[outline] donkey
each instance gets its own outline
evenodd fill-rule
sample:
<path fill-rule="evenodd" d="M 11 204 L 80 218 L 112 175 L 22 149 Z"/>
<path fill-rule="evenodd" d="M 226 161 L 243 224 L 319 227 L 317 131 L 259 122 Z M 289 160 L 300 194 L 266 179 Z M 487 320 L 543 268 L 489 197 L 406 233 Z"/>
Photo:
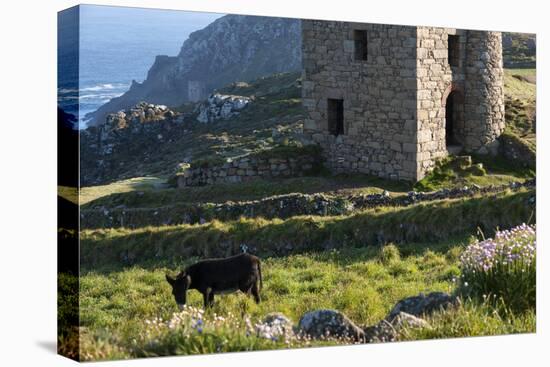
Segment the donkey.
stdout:
<path fill-rule="evenodd" d="M 260 261 L 258 257 L 245 253 L 221 259 L 206 259 L 189 266 L 174 278 L 167 274 L 166 279 L 172 288 L 172 293 L 179 308 L 181 310 L 186 303 L 186 294 L 188 289 L 195 289 L 202 293 L 204 301 L 205 308 L 212 306 L 214 301 L 214 294 L 220 294 L 231 293 L 239 290 L 248 295 L 252 294 L 256 303 L 260 303 L 260 291 L 263 286 Z"/>

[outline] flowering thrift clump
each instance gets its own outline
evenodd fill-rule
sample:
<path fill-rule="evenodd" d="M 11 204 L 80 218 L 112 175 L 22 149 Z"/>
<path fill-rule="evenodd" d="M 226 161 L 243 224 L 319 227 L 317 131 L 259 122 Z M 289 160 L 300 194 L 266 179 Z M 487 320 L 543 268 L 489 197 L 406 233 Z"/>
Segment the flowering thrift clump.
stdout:
<path fill-rule="evenodd" d="M 535 226 L 523 224 L 509 230 L 497 232 L 494 239 L 489 239 L 473 243 L 468 246 L 460 258 L 462 273 L 462 288 L 467 294 L 486 298 L 491 296 L 504 302 L 505 306 L 515 311 L 523 311 L 535 307 L 536 299 L 535 283 L 536 275 L 536 237 Z"/>

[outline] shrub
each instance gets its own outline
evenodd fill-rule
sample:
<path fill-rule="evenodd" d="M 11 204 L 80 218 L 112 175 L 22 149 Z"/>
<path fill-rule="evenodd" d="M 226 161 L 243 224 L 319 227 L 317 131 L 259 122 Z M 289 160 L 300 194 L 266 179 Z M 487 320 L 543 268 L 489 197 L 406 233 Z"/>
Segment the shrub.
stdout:
<path fill-rule="evenodd" d="M 191 169 L 200 168 L 207 168 L 214 167 L 222 165 L 226 163 L 226 159 L 222 157 L 214 155 L 209 155 L 211 156 L 207 156 L 193 160 L 189 165 Z"/>
<path fill-rule="evenodd" d="M 381 262 L 385 265 L 387 265 L 396 262 L 400 260 L 400 253 L 398 248 L 395 244 L 391 243 L 382 247 L 379 254 L 379 258 Z"/>
<path fill-rule="evenodd" d="M 496 232 L 495 239 L 489 239 L 482 241 L 477 241 L 469 245 L 461 256 L 462 282 L 461 287 L 462 291 L 471 296 L 486 298 L 490 297 L 502 302 L 506 307 L 513 311 L 522 312 L 535 307 L 536 301 L 536 240 L 535 227 L 523 224 L 510 230 Z"/>

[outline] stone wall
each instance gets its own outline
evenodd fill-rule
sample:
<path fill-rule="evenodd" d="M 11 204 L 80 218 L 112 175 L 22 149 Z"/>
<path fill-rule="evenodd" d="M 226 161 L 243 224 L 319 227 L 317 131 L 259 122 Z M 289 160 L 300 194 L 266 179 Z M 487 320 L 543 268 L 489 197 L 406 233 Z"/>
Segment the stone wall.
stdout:
<path fill-rule="evenodd" d="M 304 134 L 323 147 L 328 166 L 335 172 L 359 172 L 397 179 L 416 179 L 416 74 L 416 27 L 309 20 L 303 20 L 302 24 L 303 44 L 303 102 L 308 114 L 304 124 Z M 344 133 L 336 136 L 328 132 L 327 98 L 343 99 L 344 109 Z M 354 30 L 367 30 L 367 60 L 355 60 Z"/>
<path fill-rule="evenodd" d="M 303 176 L 311 172 L 319 163 L 314 155 L 307 155 L 283 158 L 277 157 L 265 157 L 252 155 L 232 160 L 232 161 L 210 167 L 190 167 L 186 169 L 181 173 L 177 175 L 176 183 L 179 188 L 190 186 L 199 186 L 223 183 L 233 183 L 246 182 L 258 179 L 263 179 L 293 177 Z"/>
<path fill-rule="evenodd" d="M 437 160 L 447 155 L 445 106 L 447 98 L 452 92 L 462 93 L 464 76 L 463 70 L 465 42 L 464 33 L 453 29 L 428 27 L 417 27 L 417 58 L 416 62 L 417 92 L 417 178 L 423 177 L 434 165 Z M 448 60 L 448 34 L 460 36 L 458 66 L 450 66 Z M 462 124 L 456 124 L 454 134 L 460 142 Z"/>
<path fill-rule="evenodd" d="M 497 32 L 466 31 L 448 28 L 415 27 L 308 20 L 304 20 L 302 24 L 303 80 L 303 102 L 308 114 L 304 124 L 304 133 L 306 137 L 322 146 L 329 168 L 336 172 L 362 172 L 392 179 L 421 180 L 439 158 L 461 151 L 483 153 L 496 152 L 495 141 L 504 128 L 503 77 L 501 35 Z M 343 100 L 344 132 L 329 131 L 327 99 Z M 367 57 L 363 60 L 356 57 L 357 48 L 356 33 L 363 30 L 367 33 Z M 449 36 L 457 36 L 457 61 L 451 66 L 449 62 Z M 445 114 L 448 110 L 453 114 L 449 119 Z M 447 134 L 447 126 L 453 133 Z"/>
<path fill-rule="evenodd" d="M 465 101 L 465 123 L 466 127 L 465 136 L 466 141 L 465 148 L 466 152 L 477 152 L 481 154 L 486 154 L 495 147 L 497 139 L 504 129 L 505 125 L 505 116 L 504 92 L 501 32 L 468 31 L 468 40 L 466 56 Z"/>
<path fill-rule="evenodd" d="M 108 208 L 80 209 L 80 222 L 81 228 L 89 229 L 100 228 L 138 228 L 148 226 L 154 226 L 186 224 L 201 224 L 215 220 L 226 221 L 235 220 L 241 217 L 253 218 L 258 217 L 263 217 L 267 219 L 278 218 L 284 219 L 302 215 L 328 216 L 349 215 L 355 212 L 369 208 L 386 207 L 404 207 L 424 202 L 447 199 L 468 198 L 480 195 L 496 194 L 507 190 L 516 191 L 535 188 L 535 179 L 522 182 L 514 182 L 508 185 L 480 187 L 476 186 L 448 189 L 431 192 L 416 192 L 412 191 L 405 195 L 391 196 L 387 191 L 379 194 L 340 196 L 327 195 L 323 193 L 307 194 L 295 193 L 268 197 L 259 200 L 216 203 L 178 203 L 174 205 L 150 208 Z"/>

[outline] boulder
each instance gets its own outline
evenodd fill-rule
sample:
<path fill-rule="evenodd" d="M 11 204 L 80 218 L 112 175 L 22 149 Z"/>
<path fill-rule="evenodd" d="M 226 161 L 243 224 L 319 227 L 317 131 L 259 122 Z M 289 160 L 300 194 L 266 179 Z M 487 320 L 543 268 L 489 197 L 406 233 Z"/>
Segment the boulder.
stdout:
<path fill-rule="evenodd" d="M 389 321 L 381 320 L 380 322 L 372 326 L 366 327 L 364 330 L 364 338 L 365 342 L 369 343 L 386 342 L 391 342 L 396 340 L 398 333 Z"/>
<path fill-rule="evenodd" d="M 410 297 L 400 300 L 391 310 L 385 320 L 392 320 L 402 312 L 415 316 L 429 315 L 430 314 L 441 309 L 446 309 L 449 307 L 457 305 L 459 301 L 457 297 L 443 292 L 432 292 L 427 295 L 422 293 L 417 296 Z"/>
<path fill-rule="evenodd" d="M 346 316 L 339 311 L 327 309 L 322 309 L 320 310 L 311 311 L 303 315 L 299 322 L 298 328 L 301 333 L 309 336 L 315 339 L 335 337 L 351 339 L 356 342 L 360 342 L 365 340 L 365 334 L 363 330 L 356 325 Z"/>
<path fill-rule="evenodd" d="M 294 335 L 293 322 L 287 317 L 283 314 L 279 313 L 270 313 L 264 317 L 261 323 L 254 325 L 258 336 L 268 339 L 277 339 L 281 337 L 290 337 Z"/>
<path fill-rule="evenodd" d="M 364 328 L 365 337 L 365 341 L 369 343 L 384 342 L 391 342 L 397 340 L 400 332 L 403 328 L 422 328 L 429 327 L 429 324 L 425 320 L 404 312 L 400 312 L 390 320 L 384 319 L 375 325 Z"/>
<path fill-rule="evenodd" d="M 425 320 L 405 312 L 399 312 L 390 322 L 394 329 L 398 331 L 405 327 L 410 328 L 424 328 L 429 327 L 429 323 Z"/>

